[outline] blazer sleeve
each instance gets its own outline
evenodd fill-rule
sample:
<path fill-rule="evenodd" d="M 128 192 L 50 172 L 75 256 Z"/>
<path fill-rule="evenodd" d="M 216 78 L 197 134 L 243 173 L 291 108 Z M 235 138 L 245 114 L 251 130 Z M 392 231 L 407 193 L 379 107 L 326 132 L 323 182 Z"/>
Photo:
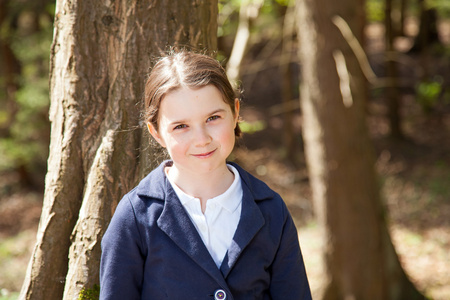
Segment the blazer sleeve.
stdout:
<path fill-rule="evenodd" d="M 309 285 L 299 243 L 297 231 L 291 216 L 285 205 L 283 207 L 285 216 L 281 239 L 279 247 L 271 268 L 271 276 L 270 293 L 273 300 L 282 299 L 289 299 L 308 300 L 312 299 Z"/>
<path fill-rule="evenodd" d="M 143 279 L 144 258 L 142 246 L 141 236 L 137 225 L 135 212 L 128 196 L 125 196 L 119 203 L 114 215 L 102 240 L 102 251 L 100 269 L 100 299 L 104 300 L 125 299 L 140 299 Z"/>

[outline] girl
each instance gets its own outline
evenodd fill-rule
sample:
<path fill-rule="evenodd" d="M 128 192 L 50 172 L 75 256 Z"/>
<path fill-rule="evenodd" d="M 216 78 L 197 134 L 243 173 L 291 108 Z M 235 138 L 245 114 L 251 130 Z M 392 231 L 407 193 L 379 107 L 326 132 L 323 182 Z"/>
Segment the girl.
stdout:
<path fill-rule="evenodd" d="M 284 299 L 311 299 L 310 292 L 294 223 L 281 197 L 265 184 L 248 173 L 236 164 L 226 161 L 234 146 L 236 137 L 241 133 L 238 123 L 239 113 L 239 101 L 219 62 L 209 56 L 182 51 L 163 58 L 155 65 L 145 85 L 145 104 L 147 125 L 150 133 L 159 144 L 167 150 L 171 160 L 165 161 L 140 182 L 138 186 L 126 195 L 119 204 L 103 239 L 100 275 L 101 299 L 228 299 Z"/>

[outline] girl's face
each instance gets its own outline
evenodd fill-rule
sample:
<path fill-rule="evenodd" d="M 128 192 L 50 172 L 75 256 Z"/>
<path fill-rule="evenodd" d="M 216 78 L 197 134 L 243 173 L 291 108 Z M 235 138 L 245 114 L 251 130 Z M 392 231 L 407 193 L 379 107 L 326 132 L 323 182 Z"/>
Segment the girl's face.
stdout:
<path fill-rule="evenodd" d="M 226 167 L 226 160 L 233 148 L 235 143 L 234 129 L 236 126 L 239 113 L 239 101 L 235 99 L 235 112 L 234 116 L 229 105 L 223 100 L 222 95 L 216 87 L 210 85 L 197 89 L 181 88 L 167 94 L 162 101 L 160 105 L 158 120 L 159 128 L 155 128 L 148 122 L 148 126 L 151 134 L 162 146 L 166 148 L 178 171 L 185 174 L 194 173 L 206 173 Z"/>

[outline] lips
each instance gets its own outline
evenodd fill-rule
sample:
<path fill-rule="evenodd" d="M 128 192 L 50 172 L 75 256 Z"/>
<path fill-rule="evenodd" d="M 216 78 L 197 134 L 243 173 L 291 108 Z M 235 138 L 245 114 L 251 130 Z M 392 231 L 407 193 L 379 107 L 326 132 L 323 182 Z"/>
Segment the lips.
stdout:
<path fill-rule="evenodd" d="M 197 154 L 193 154 L 194 157 L 204 159 L 204 158 L 208 158 L 212 156 L 216 150 L 215 148 L 213 151 Z"/>

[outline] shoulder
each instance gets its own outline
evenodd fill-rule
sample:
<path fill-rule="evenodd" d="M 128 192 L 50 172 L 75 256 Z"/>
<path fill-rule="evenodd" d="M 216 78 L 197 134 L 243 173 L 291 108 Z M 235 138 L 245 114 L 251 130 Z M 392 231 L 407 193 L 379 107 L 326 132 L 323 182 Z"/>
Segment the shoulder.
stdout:
<path fill-rule="evenodd" d="M 138 221 L 143 217 L 146 219 L 152 214 L 161 212 L 163 208 L 166 195 L 167 184 L 163 169 L 165 163 L 164 161 L 161 165 L 152 171 L 140 181 L 138 185 L 126 194 L 123 197 L 119 203 L 114 214 L 114 217 L 128 218 L 132 217 Z"/>
<path fill-rule="evenodd" d="M 153 198 L 162 200 L 165 198 L 168 182 L 164 170 L 165 166 L 171 162 L 169 161 L 164 161 L 139 182 L 135 189 L 130 192 L 130 196 L 141 197 Z"/>
<path fill-rule="evenodd" d="M 275 191 L 270 188 L 266 183 L 252 175 L 237 164 L 233 162 L 229 163 L 238 170 L 241 180 L 244 192 L 252 194 L 251 196 L 260 209 L 263 214 L 266 218 L 269 216 L 274 217 L 277 219 L 285 219 L 289 214 L 286 205 L 280 195 Z"/>
<path fill-rule="evenodd" d="M 235 162 L 227 162 L 231 165 L 237 169 L 241 178 L 242 185 L 248 188 L 256 202 L 259 201 L 273 198 L 279 195 L 269 187 L 266 183 L 259 179 L 255 177 L 251 174 L 245 170 Z"/>

